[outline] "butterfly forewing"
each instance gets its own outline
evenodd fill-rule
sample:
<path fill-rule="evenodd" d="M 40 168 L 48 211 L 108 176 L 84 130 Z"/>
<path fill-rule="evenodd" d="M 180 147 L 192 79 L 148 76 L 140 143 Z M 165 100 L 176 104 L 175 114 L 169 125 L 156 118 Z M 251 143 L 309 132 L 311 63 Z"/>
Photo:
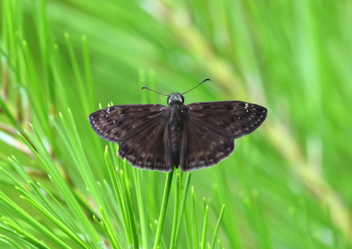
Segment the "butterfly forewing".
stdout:
<path fill-rule="evenodd" d="M 137 135 L 144 130 L 155 123 L 163 119 L 163 111 L 165 108 L 165 106 L 155 104 L 153 105 L 118 105 L 107 108 L 102 109 L 95 112 L 89 115 L 89 121 L 91 126 L 96 133 L 102 138 L 109 141 L 116 142 L 124 141 L 129 139 Z"/>
<path fill-rule="evenodd" d="M 218 102 L 206 102 L 194 103 L 187 105 L 188 113 L 189 116 L 215 132 L 226 137 L 237 138 L 252 132 L 262 124 L 267 115 L 267 109 L 261 106 L 254 104 L 238 101 L 222 101 Z"/>

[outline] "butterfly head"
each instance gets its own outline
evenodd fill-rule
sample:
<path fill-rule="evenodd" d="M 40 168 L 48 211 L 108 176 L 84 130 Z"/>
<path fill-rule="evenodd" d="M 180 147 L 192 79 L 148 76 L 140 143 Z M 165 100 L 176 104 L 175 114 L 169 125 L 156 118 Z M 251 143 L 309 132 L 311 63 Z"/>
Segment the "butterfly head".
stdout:
<path fill-rule="evenodd" d="M 179 93 L 172 93 L 167 99 L 167 103 L 170 104 L 183 104 L 184 102 L 184 97 Z"/>
<path fill-rule="evenodd" d="M 181 95 L 185 95 L 183 94 L 187 93 L 197 87 L 201 84 L 207 81 L 210 81 L 210 79 L 206 79 L 204 80 L 196 86 L 185 92 L 181 94 L 179 93 L 172 93 L 171 95 L 167 95 L 153 90 L 147 87 L 142 87 L 141 90 L 143 89 L 147 89 L 159 94 L 166 96 L 168 96 L 167 101 L 168 104 L 183 104 L 184 102 L 184 97 Z"/>

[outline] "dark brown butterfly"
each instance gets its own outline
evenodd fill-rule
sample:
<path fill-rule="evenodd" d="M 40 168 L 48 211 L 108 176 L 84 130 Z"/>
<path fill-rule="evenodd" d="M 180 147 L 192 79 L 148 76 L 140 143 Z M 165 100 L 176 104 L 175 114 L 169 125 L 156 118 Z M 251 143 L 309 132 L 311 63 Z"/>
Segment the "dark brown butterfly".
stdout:
<path fill-rule="evenodd" d="M 167 97 L 168 106 L 156 104 L 117 105 L 99 110 L 89 115 L 89 121 L 92 128 L 102 139 L 117 143 L 119 147 L 118 155 L 123 159 L 124 157 L 132 166 L 142 169 L 156 170 L 166 172 L 172 171 L 174 165 L 184 171 L 190 171 L 215 165 L 230 155 L 234 149 L 234 140 L 252 132 L 262 124 L 267 115 L 267 109 L 259 105 L 238 101 L 203 102 L 184 105 L 183 95 L 189 91 L 182 93 L 173 93 Z M 196 86 L 208 80 L 208 78 Z"/>

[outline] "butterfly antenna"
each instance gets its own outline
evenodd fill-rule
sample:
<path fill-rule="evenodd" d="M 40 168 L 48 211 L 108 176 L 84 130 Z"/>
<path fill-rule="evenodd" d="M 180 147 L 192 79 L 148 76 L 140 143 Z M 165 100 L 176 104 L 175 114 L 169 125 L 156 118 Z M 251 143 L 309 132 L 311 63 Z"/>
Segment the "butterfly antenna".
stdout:
<path fill-rule="evenodd" d="M 147 87 L 142 87 L 141 90 L 146 89 L 154 92 L 165 96 L 170 96 L 153 90 Z"/>
<path fill-rule="evenodd" d="M 211 81 L 211 79 L 206 79 L 204 80 L 194 87 L 187 91 L 181 94 L 182 95 L 183 95 L 188 92 L 194 89 L 203 83 L 207 81 Z"/>

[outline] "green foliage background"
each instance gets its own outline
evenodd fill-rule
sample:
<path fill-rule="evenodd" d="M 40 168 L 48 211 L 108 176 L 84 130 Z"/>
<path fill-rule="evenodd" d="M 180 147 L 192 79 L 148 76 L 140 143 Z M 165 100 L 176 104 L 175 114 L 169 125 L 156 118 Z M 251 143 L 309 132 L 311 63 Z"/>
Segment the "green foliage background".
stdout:
<path fill-rule="evenodd" d="M 176 171 L 172 185 L 159 247 L 193 248 L 213 246 L 213 238 L 217 248 L 352 248 L 352 152 L 351 112 L 352 104 L 352 6 L 350 1 L 279 1 L 251 1 L 147 0 L 143 1 L 39 0 L 2 0 L 0 4 L 1 42 L 0 123 L 0 213 L 4 221 L 0 226 L 0 248 L 106 248 L 126 248 L 132 243 L 133 248 L 152 248 L 155 241 L 166 176 L 164 173 L 135 170 L 117 160 L 111 143 L 104 159 L 105 143 L 91 131 L 87 118 L 88 114 L 108 104 L 167 103 L 163 96 L 138 90 L 145 85 L 164 93 L 186 91 L 207 77 L 213 79 L 185 95 L 186 103 L 202 101 L 241 100 L 256 103 L 269 108 L 268 118 L 262 126 L 252 134 L 237 140 L 235 153 L 215 167 L 192 172 L 190 184 L 195 191 L 187 190 L 187 175 Z M 217 237 L 215 228 L 224 203 L 226 207 Z M 127 206 L 124 215 L 116 198 L 120 193 Z M 182 224 L 173 222 L 180 217 L 183 197 L 186 201 Z M 114 191 L 115 174 L 123 190 Z M 113 174 L 108 167 L 110 162 L 120 169 Z M 40 207 L 49 211 L 56 218 L 51 220 Z M 175 245 L 173 241 L 176 237 L 175 225 L 181 232 Z M 47 231 L 42 230 L 30 217 L 38 221 Z M 124 217 L 131 220 L 128 226 L 121 221 Z M 92 216 L 106 225 L 99 226 Z M 20 209 L 17 213 L 14 202 Z"/>

